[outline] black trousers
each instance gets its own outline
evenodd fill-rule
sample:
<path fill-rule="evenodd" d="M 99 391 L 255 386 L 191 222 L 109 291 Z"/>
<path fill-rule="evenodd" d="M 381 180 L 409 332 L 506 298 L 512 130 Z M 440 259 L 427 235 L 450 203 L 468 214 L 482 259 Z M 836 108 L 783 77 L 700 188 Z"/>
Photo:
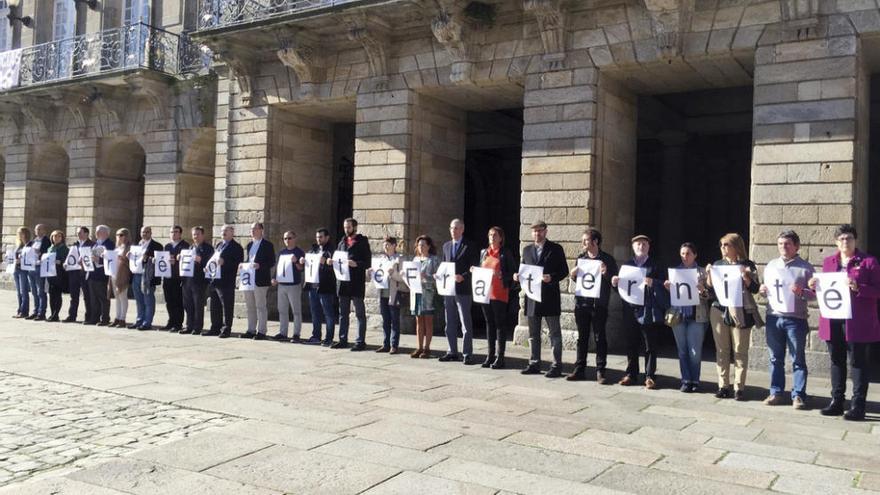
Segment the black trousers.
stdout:
<path fill-rule="evenodd" d="M 68 315 L 71 319 L 76 319 L 78 311 L 81 291 L 83 296 L 83 300 L 85 307 L 85 321 L 91 321 L 92 316 L 92 303 L 90 295 L 89 286 L 85 278 L 85 275 L 82 270 L 68 272 L 69 289 L 71 300 Z"/>
<path fill-rule="evenodd" d="M 182 284 L 182 278 L 171 278 L 164 279 L 162 284 L 165 302 L 169 317 L 168 320 L 168 325 L 177 328 L 182 328 L 184 321 L 184 302 Z"/>
<path fill-rule="evenodd" d="M 608 307 L 596 306 L 576 305 L 574 313 L 578 332 L 577 353 L 575 365 L 576 370 L 582 370 L 586 369 L 590 333 L 592 332 L 596 346 L 596 367 L 598 371 L 605 371 L 607 363 L 607 353 L 606 326 L 608 314 Z"/>
<path fill-rule="evenodd" d="M 508 303 L 496 300 L 490 300 L 489 305 L 481 305 L 483 313 L 487 326 L 488 356 L 504 357 L 506 345 L 507 333 L 507 323 Z"/>
<path fill-rule="evenodd" d="M 832 399 L 843 401 L 845 397 L 847 374 L 847 355 L 849 356 L 850 374 L 853 384 L 851 407 L 864 409 L 870 377 L 869 356 L 871 343 L 863 343 L 847 342 L 845 334 L 844 321 L 840 320 L 831 320 L 831 340 L 826 343 L 831 360 Z"/>
<path fill-rule="evenodd" d="M 212 286 L 210 289 L 211 330 L 216 330 L 231 331 L 233 324 L 233 314 L 235 286 Z"/>
<path fill-rule="evenodd" d="M 48 289 L 48 293 L 50 312 L 50 316 L 57 317 L 61 309 L 62 303 L 62 289 L 60 286 L 56 286 L 50 283 Z"/>
<path fill-rule="evenodd" d="M 664 326 L 656 323 L 646 324 L 641 324 L 635 321 L 630 328 L 629 337 L 629 347 L 627 355 L 627 365 L 626 374 L 635 379 L 639 377 L 639 362 L 640 348 L 644 346 L 645 360 L 645 374 L 646 378 L 656 379 L 656 374 L 657 352 L 659 333 Z"/>
<path fill-rule="evenodd" d="M 92 303 L 92 310 L 91 319 L 85 319 L 89 322 L 98 322 L 109 323 L 110 319 L 110 299 L 108 293 L 108 285 L 107 280 L 98 281 L 87 279 L 90 299 Z"/>
<path fill-rule="evenodd" d="M 186 316 L 186 330 L 200 331 L 204 330 L 204 320 L 205 306 L 207 298 L 207 288 L 205 284 L 196 282 L 191 279 L 185 279 L 182 287 L 183 295 L 183 304 Z"/>

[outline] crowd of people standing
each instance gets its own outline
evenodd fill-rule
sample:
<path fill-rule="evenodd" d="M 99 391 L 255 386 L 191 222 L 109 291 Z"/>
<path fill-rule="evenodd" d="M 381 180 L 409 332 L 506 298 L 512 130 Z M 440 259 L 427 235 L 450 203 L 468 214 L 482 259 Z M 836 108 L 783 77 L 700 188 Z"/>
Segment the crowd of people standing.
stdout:
<path fill-rule="evenodd" d="M 18 300 L 17 319 L 77 323 L 81 295 L 84 305 L 84 324 L 143 330 L 154 330 L 157 287 L 162 286 L 169 321 L 162 329 L 177 333 L 225 338 L 232 336 L 235 294 L 244 262 L 253 273 L 255 286 L 245 292 L 247 327 L 240 337 L 266 341 L 269 287 L 275 286 L 281 327 L 271 339 L 357 351 L 366 351 L 366 287 L 377 269 L 368 239 L 358 232 L 358 222 L 350 217 L 343 222 L 344 235 L 334 246 L 328 228 L 316 229 L 315 242 L 307 252 L 297 246 L 297 233 L 286 230 L 278 253 L 259 222 L 251 225 L 249 242 L 244 247 L 236 240 L 234 226 L 223 225 L 219 242 L 211 246 L 202 227 L 192 227 L 188 243 L 180 226 L 171 228 L 165 246 L 153 239 L 152 228 L 144 226 L 136 242 L 127 228 L 116 230 L 114 242 L 106 225 L 96 226 L 93 238 L 88 227 L 79 227 L 74 243 L 65 245 L 65 233 L 42 226 L 18 229 L 16 246 L 7 253 L 8 270 L 14 277 Z M 748 258 L 743 237 L 732 232 L 719 239 L 720 259 L 705 267 L 697 265 L 697 247 L 687 241 L 680 246 L 678 269 L 697 271 L 699 299 L 695 305 L 672 306 L 668 272 L 651 251 L 651 238 L 638 234 L 631 239 L 632 257 L 619 266 L 613 256 L 602 250 L 602 234 L 591 227 L 582 232 L 580 259 L 601 263 L 598 297 L 575 296 L 574 314 L 578 333 L 575 367 L 565 377 L 571 381 L 585 380 L 590 339 L 595 342 L 596 382 L 608 384 L 606 326 L 611 295 L 621 283 L 622 267 L 636 267 L 644 272 L 641 303 L 623 302 L 628 323 L 621 328 L 627 342 L 627 366 L 619 384 L 657 389 L 657 348 L 661 334 L 672 329 L 679 357 L 682 393 L 699 391 L 703 341 L 709 327 L 716 347 L 717 397 L 744 400 L 752 328 L 764 326 L 770 357 L 769 405 L 784 404 L 786 353 L 793 362 L 792 407 L 806 409 L 808 301 L 816 297 L 816 279 L 813 266 L 799 256 L 800 240 L 795 231 L 783 230 L 776 239 L 779 257 L 769 261 L 766 268 L 789 274 L 795 302 L 788 312 L 768 307 L 764 324 L 755 296 L 779 289 L 760 283 L 756 264 Z M 480 304 L 486 323 L 488 350 L 483 368 L 505 369 L 505 348 L 513 323 L 509 309 L 516 285 L 521 283 L 516 256 L 506 245 L 504 229 L 490 227 L 484 249 L 464 236 L 464 223 L 456 218 L 449 225 L 450 238 L 438 250 L 430 236 L 417 237 L 412 255 L 400 252 L 397 238 L 385 237 L 378 257 L 387 273 L 387 286 L 377 290 L 384 337 L 376 352 L 399 353 L 401 308 L 406 306 L 415 320 L 417 344 L 411 358 L 430 358 L 434 316 L 442 301 L 447 349 L 439 361 L 478 364 L 474 353 L 471 308 L 475 302 L 472 281 L 474 269 L 489 269 L 493 274 L 487 297 Z M 820 413 L 863 420 L 869 376 L 869 344 L 880 341 L 877 304 L 880 297 L 880 269 L 875 258 L 857 249 L 857 231 L 849 224 L 835 230 L 836 252 L 824 259 L 822 271 L 846 273 L 852 304 L 851 318 L 820 318 L 819 337 L 826 342 L 831 362 L 832 400 Z M 578 279 L 580 267 L 569 267 L 563 247 L 548 239 L 548 226 L 541 220 L 531 225 L 532 242 L 521 253 L 521 264 L 542 267 L 539 298 L 526 297 L 524 311 L 528 324 L 530 358 L 522 374 L 562 378 L 561 282 Z M 712 266 L 738 267 L 742 286 L 742 305 L 725 306 L 714 290 Z M 441 296 L 438 291 L 441 264 L 453 265 L 454 292 Z M 301 335 L 303 290 L 311 312 L 312 333 L 307 339 Z M 547 371 L 542 371 L 541 342 L 546 324 L 553 358 Z M 292 278 L 280 277 L 278 268 L 282 256 L 291 258 Z M 56 269 L 43 271 L 33 264 L 52 252 Z M 849 356 L 853 391 L 849 409 L 844 408 Z M 156 271 L 160 251 L 171 266 L 170 273 L 160 278 Z M 127 323 L 129 291 L 136 303 L 136 321 Z M 308 259 L 316 260 L 316 276 L 308 282 L 304 273 Z M 60 314 L 64 292 L 70 294 L 69 312 L 62 321 Z M 404 261 L 413 263 L 417 285 L 403 270 Z M 337 277 L 336 262 L 347 264 L 346 277 Z M 358 332 L 349 343 L 352 309 Z M 192 270 L 181 270 L 184 257 L 189 256 Z M 216 260 L 216 274 L 209 275 L 209 260 Z M 210 307 L 209 326 L 205 321 L 205 305 Z M 116 305 L 111 321 L 111 296 Z"/>

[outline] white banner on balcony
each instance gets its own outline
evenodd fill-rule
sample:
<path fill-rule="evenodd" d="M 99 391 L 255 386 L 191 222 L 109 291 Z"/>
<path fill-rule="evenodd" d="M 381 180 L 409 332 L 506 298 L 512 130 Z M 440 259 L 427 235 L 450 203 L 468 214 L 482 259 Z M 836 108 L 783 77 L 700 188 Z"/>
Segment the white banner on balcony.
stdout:
<path fill-rule="evenodd" d="M 19 86 L 19 80 L 22 50 L 16 49 L 0 52 L 0 92 Z"/>

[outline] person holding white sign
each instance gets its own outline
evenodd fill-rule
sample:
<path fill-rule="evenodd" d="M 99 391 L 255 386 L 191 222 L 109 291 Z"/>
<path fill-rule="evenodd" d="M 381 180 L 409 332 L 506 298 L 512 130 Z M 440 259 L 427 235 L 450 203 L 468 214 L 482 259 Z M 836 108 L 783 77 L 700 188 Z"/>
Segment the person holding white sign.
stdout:
<path fill-rule="evenodd" d="M 433 334 L 433 321 L 435 310 L 435 298 L 437 294 L 437 281 L 435 277 L 440 263 L 432 238 L 426 235 L 422 235 L 416 238 L 413 261 L 418 264 L 421 279 L 422 293 L 411 294 L 410 309 L 416 321 L 417 349 L 412 352 L 409 357 L 427 359 L 432 357 L 430 348 Z"/>
<path fill-rule="evenodd" d="M 161 251 L 164 247 L 152 238 L 152 230 L 150 226 L 142 226 L 140 233 L 141 239 L 138 245 L 141 249 L 144 269 L 142 273 L 133 273 L 132 282 L 132 287 L 136 305 L 136 322 L 128 327 L 142 331 L 153 330 L 152 323 L 155 313 L 155 287 L 160 284 L 162 279 L 155 276 L 155 267 L 154 260 L 156 251 Z"/>
<path fill-rule="evenodd" d="M 677 268 L 669 270 L 669 279 L 663 285 L 670 293 L 670 309 L 673 321 L 670 321 L 670 312 L 667 312 L 667 323 L 671 323 L 677 349 L 681 378 L 680 392 L 691 393 L 698 391 L 700 381 L 701 369 L 702 348 L 708 321 L 708 291 L 705 285 L 706 271 L 696 263 L 697 253 L 694 243 L 686 242 L 680 246 L 679 254 L 681 261 Z"/>
<path fill-rule="evenodd" d="M 189 243 L 182 239 L 183 235 L 182 226 L 176 225 L 169 230 L 170 241 L 164 246 L 164 250 L 169 253 L 171 276 L 162 280 L 163 293 L 168 316 L 168 321 L 162 329 L 175 333 L 179 332 L 183 329 L 185 310 L 184 312 L 183 280 L 180 274 L 180 266 L 178 260 L 180 253 L 190 247 Z"/>
<path fill-rule="evenodd" d="M 622 265 L 619 276 L 612 278 L 612 286 L 619 287 L 620 295 L 638 293 L 644 304 L 623 301 L 632 310 L 633 318 L 628 330 L 628 340 L 627 367 L 625 376 L 618 383 L 625 386 L 634 385 L 638 382 L 640 370 L 639 360 L 640 346 L 644 346 L 645 360 L 645 389 L 657 389 L 656 374 L 657 352 L 659 333 L 665 329 L 664 322 L 665 311 L 668 307 L 668 296 L 663 285 L 667 273 L 657 260 L 650 256 L 651 240 L 647 235 L 636 235 L 630 240 L 634 255 L 632 259 Z M 640 284 L 629 282 L 623 283 L 625 267 L 639 269 L 644 275 Z"/>
<path fill-rule="evenodd" d="M 358 333 L 355 344 L 350 350 L 356 352 L 366 350 L 365 338 L 367 326 L 366 311 L 364 299 L 365 295 L 366 271 L 370 264 L 372 256 L 368 239 L 357 232 L 358 222 L 353 218 L 346 218 L 343 223 L 344 235 L 337 245 L 336 252 L 346 252 L 348 256 L 349 281 L 337 280 L 337 294 L 339 298 L 339 341 L 330 347 L 339 349 L 348 347 L 348 333 L 350 322 L 350 315 L 353 305 L 358 324 Z"/>
<path fill-rule="evenodd" d="M 832 399 L 829 405 L 820 411 L 822 415 L 833 416 L 844 415 L 844 419 L 857 421 L 865 419 L 865 402 L 871 374 L 870 357 L 871 344 L 880 341 L 880 324 L 877 307 L 880 296 L 880 265 L 875 257 L 861 251 L 857 247 L 857 230 L 851 225 L 841 225 L 834 231 L 837 251 L 823 260 L 823 273 L 845 273 L 849 283 L 846 287 L 822 287 L 817 276 L 809 280 L 809 287 L 816 291 L 820 309 L 819 337 L 826 342 L 831 362 Z M 841 310 L 846 298 L 843 291 L 849 291 L 851 319 L 827 318 L 820 313 Z M 845 412 L 845 398 L 847 375 L 847 358 L 849 354 L 853 391 L 849 410 Z"/>
<path fill-rule="evenodd" d="M 31 233 L 27 227 L 20 227 L 17 231 L 17 241 L 14 252 L 15 258 L 15 270 L 13 275 L 15 283 L 18 305 L 17 313 L 13 318 L 25 318 L 29 316 L 30 298 L 29 273 L 21 268 L 23 252 L 30 241 Z"/>
<path fill-rule="evenodd" d="M 592 331 L 596 347 L 596 379 L 598 384 L 606 384 L 607 349 L 606 326 L 611 289 L 611 279 L 618 274 L 617 262 L 610 254 L 600 249 L 602 238 L 601 232 L 594 228 L 586 228 L 582 235 L 582 251 L 578 258 L 578 263 L 569 273 L 571 279 L 576 285 L 576 293 L 574 314 L 578 332 L 577 355 L 574 370 L 565 378 L 570 381 L 584 380 L 589 346 L 589 338 Z"/>
<path fill-rule="evenodd" d="M 221 230 L 222 239 L 217 243 L 213 256 L 217 256 L 220 274 L 220 278 L 212 279 L 210 283 L 210 303 L 211 325 L 210 330 L 201 334 L 203 336 L 217 336 L 221 338 L 229 338 L 232 332 L 234 317 L 234 297 L 239 265 L 244 261 L 244 251 L 241 245 L 234 239 L 235 231 L 233 225 L 225 224 Z M 207 273 L 208 267 L 203 268 Z"/>
<path fill-rule="evenodd" d="M 63 262 L 67 255 L 69 250 L 65 242 L 65 235 L 61 230 L 56 230 L 51 233 L 50 237 L 52 244 L 48 250 L 48 254 L 54 254 L 55 276 L 47 277 L 50 315 L 46 321 L 53 322 L 60 322 L 59 314 L 62 306 L 62 293 L 68 291 L 68 279 L 62 268 Z"/>
<path fill-rule="evenodd" d="M 94 244 L 90 237 L 90 229 L 85 226 L 81 226 L 77 231 L 77 241 L 71 245 L 65 265 L 67 270 L 70 296 L 70 303 L 67 318 L 61 321 L 64 323 L 75 323 L 77 320 L 80 298 L 81 293 L 85 310 L 85 321 L 89 321 L 92 319 L 93 307 L 86 275 L 82 269 L 80 251 L 83 248 L 91 248 Z"/>
<path fill-rule="evenodd" d="M 714 263 L 715 268 L 735 267 L 740 276 L 731 276 L 727 274 L 721 279 L 713 280 L 713 264 L 706 266 L 707 278 L 706 285 L 711 289 L 710 300 L 714 298 L 709 314 L 716 350 L 716 366 L 718 374 L 718 390 L 715 395 L 718 398 L 733 398 L 739 401 L 745 400 L 744 393 L 746 382 L 751 330 L 753 326 L 763 326 L 753 294 L 757 293 L 760 287 L 757 270 L 755 263 L 747 258 L 745 243 L 740 235 L 735 233 L 728 233 L 720 239 L 720 249 L 722 258 Z M 725 305 L 723 301 L 736 299 L 731 295 L 741 293 L 742 306 Z M 731 351 L 734 357 L 734 376 L 732 387 L 730 377 Z"/>
<path fill-rule="evenodd" d="M 310 345 L 321 345 L 328 348 L 333 344 L 335 323 L 337 318 L 336 307 L 336 279 L 332 264 L 334 250 L 328 228 L 317 228 L 315 235 L 316 243 L 312 245 L 307 257 L 311 256 L 323 261 L 319 264 L 307 263 L 304 273 L 308 281 L 308 272 L 316 270 L 317 283 L 311 281 L 306 284 L 305 288 L 309 296 L 310 311 L 312 320 L 312 336 L 304 343 Z M 326 331 L 322 339 L 322 325 L 325 326 Z"/>
<path fill-rule="evenodd" d="M 113 291 L 115 302 L 115 318 L 109 327 L 122 328 L 127 328 L 128 290 L 131 285 L 132 275 L 129 264 L 127 261 L 131 246 L 131 235 L 129 230 L 125 228 L 121 228 L 116 231 L 116 246 L 115 250 L 117 258 L 116 270 L 115 275 L 111 277 L 110 284 Z"/>
<path fill-rule="evenodd" d="M 277 287 L 277 306 L 279 314 L 280 328 L 279 333 L 272 337 L 277 341 L 287 341 L 291 309 L 293 314 L 293 333 L 290 342 L 301 343 L 302 311 L 302 297 L 304 260 L 305 252 L 297 246 L 297 234 L 292 231 L 287 231 L 282 235 L 283 247 L 278 254 L 275 274 L 272 278 L 272 285 Z"/>
<path fill-rule="evenodd" d="M 109 326 L 110 322 L 110 301 L 108 293 L 108 283 L 109 277 L 105 272 L 103 265 L 103 256 L 104 252 L 115 249 L 114 241 L 110 239 L 110 228 L 106 225 L 98 225 L 95 229 L 96 240 L 91 248 L 91 260 L 95 269 L 85 275 L 89 286 L 89 293 L 92 303 L 92 310 L 91 319 L 87 319 L 84 324 L 88 325 Z"/>
<path fill-rule="evenodd" d="M 400 263 L 402 258 L 396 251 L 398 243 L 396 237 L 386 236 L 383 242 L 383 254 L 377 258 L 381 263 L 378 268 L 367 268 L 367 276 L 371 278 L 377 276 L 377 271 L 383 271 L 389 287 L 379 289 L 380 312 L 382 317 L 384 337 L 383 345 L 375 351 L 381 353 L 398 354 L 400 331 L 400 311 L 402 295 L 407 291 L 407 286 L 402 281 Z"/>
<path fill-rule="evenodd" d="M 513 284 L 513 275 L 517 270 L 517 263 L 515 257 L 504 245 L 505 234 L 502 228 L 498 226 L 492 226 L 488 232 L 488 247 L 480 251 L 480 268 L 491 270 L 492 276 L 487 287 L 485 283 L 474 276 L 473 298 L 476 303 L 478 296 L 487 296 L 488 304 L 481 304 L 487 327 L 487 333 L 488 355 L 481 367 L 502 370 L 505 366 L 505 354 L 508 329 L 508 322 L 510 290 Z"/>
<path fill-rule="evenodd" d="M 214 253 L 214 248 L 205 240 L 205 229 L 201 225 L 191 228 L 192 245 L 190 250 L 182 250 L 178 259 L 183 280 L 183 300 L 186 317 L 186 325 L 178 334 L 185 334 L 200 335 L 204 330 L 204 315 L 207 298 L 208 281 L 205 275 L 205 265 Z M 191 272 L 191 276 L 184 276 L 184 271 Z M 186 267 L 191 267 L 187 271 Z"/>
<path fill-rule="evenodd" d="M 267 296 L 272 277 L 275 260 L 275 253 L 274 246 L 268 239 L 264 239 L 264 225 L 260 222 L 256 222 L 251 225 L 252 240 L 247 244 L 245 252 L 247 256 L 247 261 L 253 265 L 255 272 L 255 285 L 254 290 L 244 291 L 245 300 L 247 309 L 247 319 L 248 325 L 247 330 L 240 338 L 266 339 L 268 317 Z"/>
<path fill-rule="evenodd" d="M 807 283 L 813 276 L 813 266 L 799 256 L 800 239 L 797 233 L 792 230 L 785 230 L 778 235 L 777 246 L 780 257 L 772 260 L 766 265 L 764 272 L 764 282 L 758 291 L 768 299 L 765 330 L 767 345 L 770 352 L 770 381 L 769 394 L 763 403 L 767 405 L 778 405 L 784 402 L 783 393 L 785 389 L 785 364 L 786 346 L 792 360 L 793 378 L 791 393 L 792 406 L 796 409 L 806 409 L 806 389 L 808 372 L 805 352 L 809 330 L 807 301 L 814 296 L 814 292 L 807 288 Z"/>
<path fill-rule="evenodd" d="M 38 321 L 45 320 L 45 316 L 47 308 L 47 296 L 45 279 L 40 277 L 39 266 L 39 261 L 42 257 L 42 255 L 48 252 L 51 242 L 47 236 L 47 226 L 43 224 L 37 224 L 34 229 L 34 238 L 29 242 L 28 246 L 32 249 L 31 253 L 32 255 L 28 262 L 31 262 L 35 269 L 29 272 L 29 283 L 34 302 L 33 312 L 26 319 Z"/>
<path fill-rule="evenodd" d="M 540 283 L 541 302 L 537 302 L 529 298 L 525 298 L 525 313 L 528 319 L 530 356 L 528 366 L 520 372 L 523 374 L 540 374 L 542 331 L 542 318 L 547 324 L 554 361 L 544 377 L 553 378 L 562 377 L 562 341 L 560 321 L 561 309 L 561 297 L 559 283 L 570 274 L 563 248 L 558 244 L 547 239 L 548 225 L 541 220 L 531 224 L 532 243 L 523 249 L 521 263 L 525 265 L 539 266 L 543 268 L 543 275 L 540 281 L 531 281 L 531 283 Z M 518 273 L 514 275 L 514 280 L 522 284 L 530 282 L 520 279 Z"/>
<path fill-rule="evenodd" d="M 471 313 L 472 293 L 470 274 L 470 268 L 476 264 L 479 253 L 475 245 L 463 237 L 465 226 L 463 221 L 456 218 L 451 221 L 449 228 L 451 239 L 442 245 L 442 262 L 455 264 L 455 295 L 443 297 L 445 314 L 445 334 L 447 338 L 448 348 L 447 353 L 438 359 L 444 362 L 454 362 L 460 359 L 467 365 L 474 364 L 472 356 L 473 330 Z M 458 330 L 462 330 L 462 357 L 458 353 Z"/>

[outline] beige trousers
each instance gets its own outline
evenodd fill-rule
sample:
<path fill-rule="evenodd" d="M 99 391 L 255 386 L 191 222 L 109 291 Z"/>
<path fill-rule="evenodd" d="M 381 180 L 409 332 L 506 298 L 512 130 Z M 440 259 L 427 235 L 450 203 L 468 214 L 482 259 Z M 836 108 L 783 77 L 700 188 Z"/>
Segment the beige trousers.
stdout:
<path fill-rule="evenodd" d="M 741 329 L 724 324 L 722 312 L 713 306 L 710 310 L 710 320 L 716 348 L 716 363 L 719 388 L 731 386 L 730 377 L 731 350 L 733 354 L 735 372 L 733 386 L 734 390 L 744 390 L 746 384 L 751 328 Z"/>

